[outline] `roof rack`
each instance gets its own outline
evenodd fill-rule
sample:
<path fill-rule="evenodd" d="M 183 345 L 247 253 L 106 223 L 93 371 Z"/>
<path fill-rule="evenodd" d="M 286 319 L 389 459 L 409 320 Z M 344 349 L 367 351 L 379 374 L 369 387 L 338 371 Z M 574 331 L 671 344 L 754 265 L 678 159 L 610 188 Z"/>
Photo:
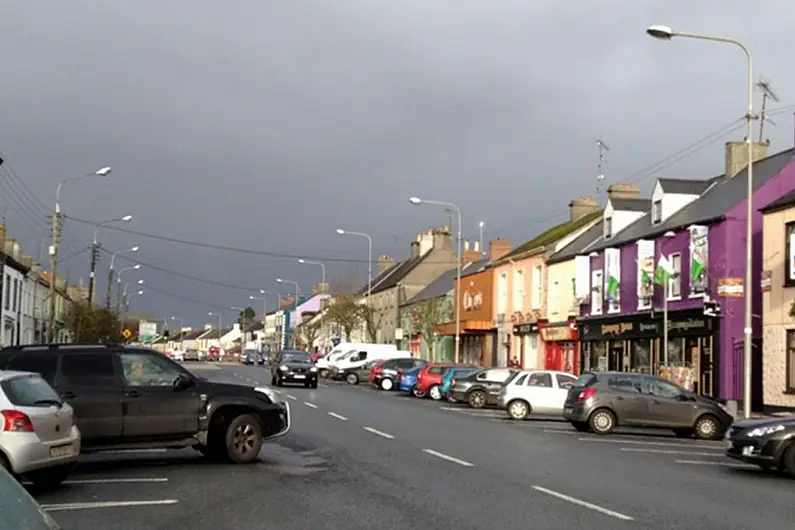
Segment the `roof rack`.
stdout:
<path fill-rule="evenodd" d="M 91 343 L 53 343 L 51 344 L 32 344 L 8 346 L 1 348 L 0 351 L 15 350 L 26 350 L 24 351 L 37 350 L 66 349 L 102 349 L 124 347 L 124 345 L 119 343 L 109 343 L 105 344 Z"/>

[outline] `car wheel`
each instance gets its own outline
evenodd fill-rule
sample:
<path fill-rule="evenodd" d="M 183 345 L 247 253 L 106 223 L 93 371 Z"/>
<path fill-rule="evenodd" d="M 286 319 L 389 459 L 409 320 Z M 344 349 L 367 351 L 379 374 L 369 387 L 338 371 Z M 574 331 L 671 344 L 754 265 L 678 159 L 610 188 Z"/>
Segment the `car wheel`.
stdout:
<path fill-rule="evenodd" d="M 275 386 L 279 387 L 283 386 L 283 382 L 281 376 L 277 375 L 276 377 L 275 375 Z"/>
<path fill-rule="evenodd" d="M 351 385 L 356 385 L 359 383 L 359 379 L 356 373 L 349 373 L 346 377 L 346 382 Z"/>
<path fill-rule="evenodd" d="M 394 383 L 392 379 L 390 378 L 383 378 L 380 382 L 380 386 L 381 390 L 387 391 L 391 391 L 394 387 Z"/>
<path fill-rule="evenodd" d="M 595 434 L 604 435 L 610 434 L 614 431 L 616 424 L 616 417 L 609 409 L 598 409 L 591 414 L 588 423 L 591 429 Z"/>
<path fill-rule="evenodd" d="M 412 395 L 417 398 L 423 398 L 427 395 L 425 394 L 427 393 L 419 391 L 416 388 L 412 390 Z"/>
<path fill-rule="evenodd" d="M 40 491 L 49 491 L 57 488 L 68 476 L 74 468 L 74 464 L 68 464 L 39 470 L 32 472 L 26 474 L 27 478 L 31 481 L 36 489 Z"/>
<path fill-rule="evenodd" d="M 570 422 L 573 427 L 579 432 L 590 432 L 590 427 L 588 423 L 586 422 Z"/>
<path fill-rule="evenodd" d="M 470 393 L 468 398 L 468 402 L 470 407 L 476 409 L 481 409 L 486 405 L 487 397 L 485 392 L 481 390 L 475 390 Z"/>
<path fill-rule="evenodd" d="M 329 374 L 329 370 L 327 369 L 321 369 L 319 372 L 319 376 L 322 378 L 328 378 Z"/>
<path fill-rule="evenodd" d="M 720 426 L 717 420 L 713 417 L 709 415 L 705 415 L 698 419 L 693 429 L 697 438 L 701 440 L 714 440 L 719 438 L 721 434 L 720 431 Z"/>
<path fill-rule="evenodd" d="M 442 396 L 441 391 L 439 385 L 434 385 L 429 388 L 428 394 L 431 399 L 435 401 L 441 400 Z"/>
<path fill-rule="evenodd" d="M 517 399 L 510 402 L 507 407 L 507 411 L 510 418 L 518 421 L 526 419 L 529 414 L 531 409 L 529 403 L 521 399 Z"/>
<path fill-rule="evenodd" d="M 272 376 L 271 381 L 271 386 L 276 385 L 276 381 L 277 381 L 275 376 Z"/>
<path fill-rule="evenodd" d="M 790 443 L 789 447 L 785 450 L 781 459 L 781 464 L 782 465 L 778 466 L 780 470 L 785 471 L 791 475 L 791 476 L 795 477 L 795 443 Z"/>
<path fill-rule="evenodd" d="M 247 414 L 241 414 L 233 419 L 229 424 L 226 430 L 225 439 L 225 444 L 228 457 L 235 463 L 240 464 L 249 463 L 257 459 L 263 442 L 262 428 L 259 422 L 253 415 Z"/>
<path fill-rule="evenodd" d="M 308 384 L 309 388 L 313 389 L 317 389 L 318 387 L 318 381 L 314 381 Z"/>

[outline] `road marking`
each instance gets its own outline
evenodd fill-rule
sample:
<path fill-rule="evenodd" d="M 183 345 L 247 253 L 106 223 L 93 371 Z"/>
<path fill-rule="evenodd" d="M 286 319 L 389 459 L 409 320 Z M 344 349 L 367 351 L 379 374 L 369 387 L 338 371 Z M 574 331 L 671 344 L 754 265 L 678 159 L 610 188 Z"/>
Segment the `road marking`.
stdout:
<path fill-rule="evenodd" d="M 340 415 L 333 412 L 328 412 L 328 415 L 337 419 L 344 421 L 348 421 L 348 418 L 345 417 Z"/>
<path fill-rule="evenodd" d="M 380 436 L 387 439 L 394 439 L 394 436 L 375 429 L 370 427 L 363 427 L 363 429 L 369 432 L 378 436 Z"/>
<path fill-rule="evenodd" d="M 447 461 L 455 463 L 465 467 L 474 467 L 474 464 L 451 456 L 431 449 L 422 449 L 425 453 Z"/>
<path fill-rule="evenodd" d="M 134 478 L 102 479 L 85 479 L 67 480 L 63 482 L 63 484 L 74 485 L 99 484 L 114 484 L 137 483 L 157 483 L 168 482 L 168 478 L 162 477 L 155 477 L 149 478 L 143 477 L 145 478 Z"/>
<path fill-rule="evenodd" d="M 749 468 L 751 469 L 758 467 L 750 464 L 738 464 L 726 462 L 714 462 L 691 460 L 675 460 L 675 463 L 679 464 L 690 465 L 704 465 L 717 466 L 737 468 Z"/>
<path fill-rule="evenodd" d="M 716 457 L 723 456 L 722 452 L 720 453 L 695 452 L 687 451 L 664 450 L 658 449 L 650 449 L 628 448 L 621 448 L 621 451 L 630 452 L 652 453 L 657 454 L 684 455 L 697 456 Z"/>
<path fill-rule="evenodd" d="M 597 443 L 609 443 L 618 444 L 639 445 L 662 446 L 689 448 L 697 448 L 697 446 L 684 443 L 666 442 L 643 441 L 635 440 L 613 439 L 603 439 L 592 437 L 581 437 L 577 439 L 581 441 Z"/>
<path fill-rule="evenodd" d="M 173 505 L 178 503 L 179 501 L 175 499 L 166 499 L 162 500 L 142 501 L 115 501 L 93 502 L 74 503 L 52 504 L 42 504 L 40 507 L 46 511 L 62 511 L 88 509 L 127 507 L 158 506 L 167 505 Z"/>
<path fill-rule="evenodd" d="M 288 394 L 286 397 L 289 399 L 293 400 L 297 400 L 297 397 Z"/>
<path fill-rule="evenodd" d="M 550 429 L 544 429 L 543 432 L 546 433 L 556 434 L 573 435 L 579 435 L 580 433 L 573 431 L 558 430 Z"/>
<path fill-rule="evenodd" d="M 451 411 L 463 411 L 467 409 L 465 409 L 458 407 L 439 407 L 440 410 Z"/>
<path fill-rule="evenodd" d="M 318 406 L 312 403 L 308 402 L 304 402 L 304 405 L 308 406 L 306 407 L 314 408 L 314 409 L 318 408 Z"/>
<path fill-rule="evenodd" d="M 533 485 L 532 488 L 537 491 L 557 498 L 573 504 L 581 506 L 614 518 L 627 521 L 633 521 L 634 519 L 629 516 L 592 503 L 569 496 L 543 487 Z"/>
<path fill-rule="evenodd" d="M 161 448 L 144 448 L 142 449 L 126 449 L 114 450 L 102 451 L 103 453 L 114 454 L 123 454 L 146 453 L 166 453 L 169 449 Z"/>

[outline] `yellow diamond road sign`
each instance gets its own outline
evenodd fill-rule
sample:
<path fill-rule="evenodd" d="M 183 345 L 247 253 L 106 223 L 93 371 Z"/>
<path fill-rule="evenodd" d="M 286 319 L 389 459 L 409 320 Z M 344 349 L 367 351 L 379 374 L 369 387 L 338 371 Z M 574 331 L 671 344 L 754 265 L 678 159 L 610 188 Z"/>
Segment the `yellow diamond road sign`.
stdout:
<path fill-rule="evenodd" d="M 122 333 L 122 335 L 125 339 L 129 339 L 132 335 L 132 332 L 128 329 L 124 329 Z"/>

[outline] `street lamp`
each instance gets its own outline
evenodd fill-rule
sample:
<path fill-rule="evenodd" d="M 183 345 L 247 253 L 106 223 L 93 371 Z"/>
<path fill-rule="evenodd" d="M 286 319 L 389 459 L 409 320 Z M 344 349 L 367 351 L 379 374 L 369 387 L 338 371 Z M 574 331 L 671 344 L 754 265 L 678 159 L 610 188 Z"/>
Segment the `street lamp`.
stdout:
<path fill-rule="evenodd" d="M 130 285 L 143 285 L 145 280 L 141 279 L 134 283 L 129 283 L 125 284 L 123 289 L 123 293 L 122 297 L 126 299 L 127 295 L 127 291 Z"/>
<path fill-rule="evenodd" d="M 184 319 L 181 317 L 172 316 L 171 315 L 170 320 L 176 320 L 180 322 L 179 335 L 180 351 L 184 350 L 183 349 L 183 339 Z"/>
<path fill-rule="evenodd" d="M 117 275 L 116 282 L 117 283 L 116 290 L 116 301 L 115 306 L 118 310 L 121 305 L 121 291 L 120 286 L 122 279 L 122 274 L 127 271 L 135 270 L 139 270 L 141 267 L 142 266 L 139 264 L 121 269 Z"/>
<path fill-rule="evenodd" d="M 367 238 L 368 242 L 368 277 L 367 300 L 367 305 L 370 306 L 370 298 L 372 286 L 372 248 L 373 244 L 372 237 L 366 233 L 360 232 L 347 231 L 342 229 L 337 229 L 336 232 L 340 235 L 348 235 Z"/>
<path fill-rule="evenodd" d="M 61 181 L 57 186 L 54 213 L 52 217 L 51 236 L 52 240 L 49 249 L 50 268 L 49 297 L 49 303 L 50 309 L 48 331 L 48 339 L 50 343 L 54 342 L 55 336 L 54 332 L 56 307 L 55 284 L 57 273 L 57 259 L 60 240 L 61 224 L 61 217 L 60 197 L 62 189 L 65 184 L 92 177 L 106 177 L 111 171 L 111 167 L 103 167 L 91 173 L 76 177 L 68 178 Z"/>
<path fill-rule="evenodd" d="M 283 279 L 282 278 L 278 278 L 276 279 L 277 283 L 287 283 L 295 286 L 295 304 L 297 310 L 297 308 L 299 303 L 300 289 L 299 283 L 295 281 Z"/>
<path fill-rule="evenodd" d="M 217 316 L 218 320 L 218 324 L 219 344 L 220 342 L 220 338 L 222 326 L 222 313 L 220 312 L 216 313 L 210 312 L 208 312 L 208 316 Z"/>
<path fill-rule="evenodd" d="M 321 267 L 321 283 L 323 287 L 324 293 L 326 289 L 326 269 L 325 264 L 319 261 L 307 260 L 299 257 L 298 262 L 302 264 L 308 264 L 317 265 Z"/>
<path fill-rule="evenodd" d="M 126 301 L 125 306 L 127 310 L 129 309 L 130 301 L 131 298 L 135 296 L 141 295 L 145 294 L 143 290 L 139 290 L 138 292 L 132 293 Z"/>
<path fill-rule="evenodd" d="M 439 206 L 454 210 L 457 215 L 457 234 L 456 257 L 457 264 L 456 275 L 456 284 L 455 317 L 456 322 L 455 327 L 455 348 L 454 359 L 456 363 L 460 362 L 460 318 L 461 276 L 461 264 L 462 224 L 462 216 L 460 208 L 455 204 L 450 202 L 422 199 L 418 197 L 409 197 L 410 204 L 418 205 L 425 204 Z"/>
<path fill-rule="evenodd" d="M 94 296 L 96 267 L 97 263 L 99 247 L 98 238 L 99 229 L 103 226 L 106 226 L 111 224 L 131 221 L 133 217 L 131 214 L 126 216 L 114 218 L 94 224 L 94 228 L 91 253 L 88 302 L 90 306 Z M 112 277 L 109 275 L 107 290 L 106 307 L 110 308 L 110 303 L 112 292 Z"/>
<path fill-rule="evenodd" d="M 109 299 L 112 295 L 112 289 L 113 279 L 115 264 L 115 259 L 118 254 L 129 252 L 133 252 L 134 253 L 139 251 L 139 246 L 134 246 L 127 249 L 120 250 L 112 253 L 109 266 L 108 275 L 109 293 L 108 291 Z"/>
<path fill-rule="evenodd" d="M 646 30 L 647 34 L 657 39 L 668 41 L 676 37 L 710 41 L 733 45 L 741 49 L 745 55 L 747 63 L 747 111 L 746 115 L 747 129 L 746 137 L 747 149 L 747 172 L 746 249 L 746 264 L 744 287 L 745 300 L 744 323 L 744 372 L 743 403 L 744 415 L 747 419 L 751 416 L 752 376 L 753 367 L 752 360 L 752 307 L 753 279 L 752 275 L 753 247 L 752 241 L 753 233 L 753 146 L 754 94 L 753 61 L 750 51 L 742 42 L 733 38 L 675 31 L 671 27 L 660 25 L 653 25 Z"/>

